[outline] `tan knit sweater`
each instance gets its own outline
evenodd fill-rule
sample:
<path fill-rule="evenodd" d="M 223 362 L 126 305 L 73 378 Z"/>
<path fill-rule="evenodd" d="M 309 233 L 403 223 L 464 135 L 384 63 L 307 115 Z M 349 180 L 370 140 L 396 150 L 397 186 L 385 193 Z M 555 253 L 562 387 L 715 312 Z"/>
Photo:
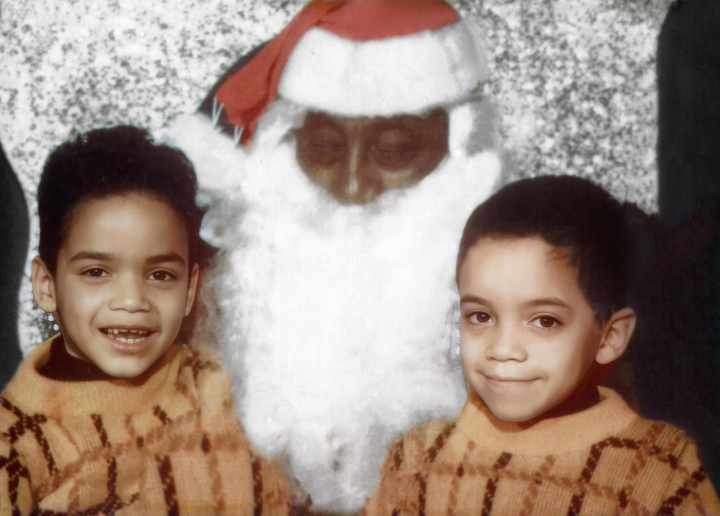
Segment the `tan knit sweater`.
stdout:
<path fill-rule="evenodd" d="M 643 419 L 636 415 L 614 391 L 600 387 L 601 402 L 592 407 L 571 415 L 544 420 L 526 429 L 499 420 L 492 415 L 476 394 L 471 395 L 459 418 L 454 421 L 436 421 L 416 428 L 392 444 L 387 455 L 378 489 L 363 509 L 364 515 L 420 515 L 435 516 L 464 515 L 510 515 L 514 516 L 647 514 L 678 515 L 720 515 L 720 502 L 701 465 L 696 446 L 683 431 L 666 423 Z"/>
<path fill-rule="evenodd" d="M 40 514 L 44 516 L 105 514 L 118 516 L 135 515 L 272 515 L 287 514 L 288 497 L 285 476 L 278 465 L 258 455 L 244 435 L 233 407 L 228 378 L 216 356 L 175 345 L 140 378 L 67 382 L 51 380 L 38 374 L 37 368 L 48 360 L 50 345 L 48 340 L 28 356 L 0 398 L 0 515 Z"/>

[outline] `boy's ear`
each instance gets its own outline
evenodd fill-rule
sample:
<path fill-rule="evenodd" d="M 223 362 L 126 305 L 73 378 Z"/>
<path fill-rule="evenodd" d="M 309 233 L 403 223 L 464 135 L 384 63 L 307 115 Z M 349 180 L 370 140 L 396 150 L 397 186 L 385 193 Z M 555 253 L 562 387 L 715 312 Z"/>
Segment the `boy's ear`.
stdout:
<path fill-rule="evenodd" d="M 42 259 L 38 255 L 32 260 L 31 269 L 32 289 L 34 298 L 38 306 L 44 311 L 50 313 L 55 312 L 57 308 L 55 286 L 54 280 L 48 268 Z"/>
<path fill-rule="evenodd" d="M 197 290 L 198 281 L 199 273 L 199 265 L 195 263 L 190 274 L 188 286 L 187 298 L 186 299 L 185 316 L 188 316 L 192 310 L 193 304 Z"/>
<path fill-rule="evenodd" d="M 628 307 L 617 311 L 610 318 L 605 325 L 602 333 L 600 346 L 596 355 L 596 361 L 600 364 L 608 364 L 618 358 L 625 352 L 636 325 L 637 317 L 633 309 Z"/>

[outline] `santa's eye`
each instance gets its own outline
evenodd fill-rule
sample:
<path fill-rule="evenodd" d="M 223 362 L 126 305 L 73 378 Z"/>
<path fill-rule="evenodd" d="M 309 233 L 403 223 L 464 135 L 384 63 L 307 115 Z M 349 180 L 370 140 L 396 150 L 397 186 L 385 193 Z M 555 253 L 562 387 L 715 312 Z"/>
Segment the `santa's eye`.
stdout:
<path fill-rule="evenodd" d="M 320 125 L 303 126 L 295 131 L 298 144 L 298 155 L 300 162 L 310 168 L 330 166 L 343 159 L 347 151 L 347 143 L 345 134 L 341 130 L 331 125 L 324 124 Z"/>
<path fill-rule="evenodd" d="M 553 328 L 561 324 L 559 320 L 554 317 L 550 316 L 540 316 L 531 321 L 532 325 L 543 328 Z"/>
<path fill-rule="evenodd" d="M 481 311 L 475 311 L 477 312 L 472 312 L 467 315 L 468 321 L 473 324 L 484 324 L 488 323 L 492 321 L 492 319 L 488 313 Z"/>
<path fill-rule="evenodd" d="M 380 166 L 386 167 L 391 170 L 401 169 L 410 165 L 410 164 L 417 154 L 419 149 L 419 145 L 418 138 L 410 131 L 400 128 L 387 128 L 379 131 L 375 138 L 373 147 L 376 161 Z"/>
<path fill-rule="evenodd" d="M 345 142 L 343 139 L 331 137 L 318 136 L 312 139 L 307 142 L 313 151 L 317 153 L 338 153 L 344 151 L 345 146 Z"/>

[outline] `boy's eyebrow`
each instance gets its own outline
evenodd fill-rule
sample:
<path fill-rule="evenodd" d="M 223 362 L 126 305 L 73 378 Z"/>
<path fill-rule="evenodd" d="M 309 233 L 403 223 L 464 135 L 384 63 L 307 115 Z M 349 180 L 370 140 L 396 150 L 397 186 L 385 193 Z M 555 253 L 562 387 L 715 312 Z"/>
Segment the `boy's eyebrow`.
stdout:
<path fill-rule="evenodd" d="M 184 265 L 186 260 L 179 254 L 174 252 L 169 252 L 171 253 L 162 254 L 149 257 L 146 261 L 149 264 L 156 264 L 170 262 L 178 262 Z"/>
<path fill-rule="evenodd" d="M 471 294 L 467 294 L 462 296 L 460 300 L 460 304 L 467 303 L 475 303 L 485 305 L 493 305 L 490 301 L 480 296 L 475 295 Z"/>
<path fill-rule="evenodd" d="M 571 309 L 570 305 L 561 299 L 557 297 L 550 297 L 546 298 L 540 298 L 527 301 L 522 304 L 526 307 L 534 307 L 551 305 L 556 306 L 562 307 L 567 309 Z"/>
<path fill-rule="evenodd" d="M 71 257 L 69 261 L 71 262 L 85 260 L 108 261 L 112 261 L 116 258 L 114 254 L 95 251 L 80 251 Z M 171 262 L 178 262 L 184 265 L 186 260 L 179 254 L 174 252 L 162 254 L 152 256 L 147 259 L 146 263 L 151 264 L 155 264 Z"/>
<path fill-rule="evenodd" d="M 534 307 L 551 305 L 571 309 L 570 305 L 558 297 L 549 297 L 545 298 L 541 298 L 529 300 L 523 303 L 523 307 Z M 461 297 L 460 304 L 467 303 L 473 303 L 491 306 L 491 302 L 483 297 L 471 294 L 466 294 Z"/>
<path fill-rule="evenodd" d="M 112 261 L 114 257 L 112 254 L 102 252 L 90 251 L 80 251 L 71 257 L 69 261 L 71 262 L 85 260 L 110 261 Z"/>

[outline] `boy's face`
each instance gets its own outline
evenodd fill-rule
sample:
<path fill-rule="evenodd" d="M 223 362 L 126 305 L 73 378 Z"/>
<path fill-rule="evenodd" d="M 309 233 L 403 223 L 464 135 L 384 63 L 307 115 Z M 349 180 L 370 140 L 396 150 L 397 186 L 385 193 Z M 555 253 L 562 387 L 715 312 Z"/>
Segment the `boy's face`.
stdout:
<path fill-rule="evenodd" d="M 563 250 L 553 247 L 539 237 L 511 238 L 482 238 L 469 252 L 461 267 L 458 284 L 461 301 L 461 357 L 463 372 L 467 383 L 482 399 L 495 416 L 508 422 L 527 422 L 564 403 L 583 384 L 598 354 L 602 331 L 580 287 L 576 273 Z"/>
<path fill-rule="evenodd" d="M 190 269 L 188 236 L 182 219 L 170 205 L 152 196 L 143 194 L 130 194 L 92 200 L 80 207 L 70 221 L 67 236 L 59 250 L 55 277 L 47 275 L 44 284 L 49 295 L 37 294 L 43 287 L 42 272 L 33 275 L 35 294 L 42 309 L 54 313 L 69 352 L 93 363 L 108 374 L 116 377 L 131 378 L 138 376 L 163 355 L 175 340 L 184 316 L 190 312 L 196 288 L 198 272 L 197 264 Z"/>

